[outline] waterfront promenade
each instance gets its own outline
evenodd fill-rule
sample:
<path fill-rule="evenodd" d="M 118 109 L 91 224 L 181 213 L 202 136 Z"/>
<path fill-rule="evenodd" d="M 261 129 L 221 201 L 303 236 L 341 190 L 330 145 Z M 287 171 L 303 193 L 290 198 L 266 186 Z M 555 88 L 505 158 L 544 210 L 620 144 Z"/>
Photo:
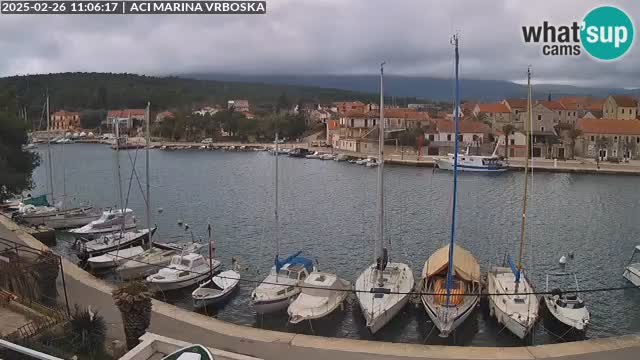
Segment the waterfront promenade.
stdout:
<path fill-rule="evenodd" d="M 324 360 L 328 358 L 353 360 L 368 359 L 536 359 L 554 358 L 565 360 L 592 360 L 610 358 L 621 360 L 637 359 L 637 355 L 640 351 L 640 335 L 633 335 L 560 344 L 523 347 L 468 347 L 409 344 L 329 338 L 265 330 L 228 323 L 154 300 L 151 325 L 148 331 L 187 342 L 198 343 L 228 351 L 268 359 L 304 358 L 308 360 Z M 113 285 L 96 278 L 78 267 L 70 261 L 64 259 L 64 270 L 69 298 L 72 302 L 84 306 L 90 305 L 102 315 L 109 324 L 108 335 L 111 340 L 124 338 L 119 311 L 115 307 L 110 295 Z M 44 245 L 26 233 L 4 216 L 0 216 L 0 236 L 33 247 L 45 249 Z"/>

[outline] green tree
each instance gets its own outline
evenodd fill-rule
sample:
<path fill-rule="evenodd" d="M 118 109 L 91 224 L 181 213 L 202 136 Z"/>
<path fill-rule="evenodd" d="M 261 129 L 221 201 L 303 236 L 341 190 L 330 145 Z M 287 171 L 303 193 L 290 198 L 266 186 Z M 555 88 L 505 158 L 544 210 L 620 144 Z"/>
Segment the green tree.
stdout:
<path fill-rule="evenodd" d="M 583 132 L 579 129 L 574 126 L 573 126 L 567 131 L 567 136 L 570 140 L 571 154 L 571 159 L 575 159 L 575 152 L 576 140 L 577 138 L 582 136 Z"/>
<path fill-rule="evenodd" d="M 510 146 L 509 137 L 513 134 L 515 127 L 511 124 L 504 124 L 502 128 L 502 132 L 504 133 L 505 139 L 505 158 L 509 158 L 509 144 Z"/>
<path fill-rule="evenodd" d="M 37 154 L 27 150 L 23 150 L 23 145 L 28 143 L 27 125 L 18 118 L 13 92 L 7 91 L 4 93 L 0 93 L 0 201 L 5 200 L 11 197 L 15 194 L 19 194 L 32 188 L 32 172 L 39 164 L 39 158 Z"/>
<path fill-rule="evenodd" d="M 101 125 L 102 121 L 106 119 L 107 113 L 105 110 L 84 110 L 80 112 L 80 124 L 82 128 L 87 129 L 98 129 Z"/>
<path fill-rule="evenodd" d="M 289 110 L 291 106 L 291 103 L 284 92 L 278 98 L 276 105 L 276 112 L 279 113 L 284 111 L 285 112 Z"/>

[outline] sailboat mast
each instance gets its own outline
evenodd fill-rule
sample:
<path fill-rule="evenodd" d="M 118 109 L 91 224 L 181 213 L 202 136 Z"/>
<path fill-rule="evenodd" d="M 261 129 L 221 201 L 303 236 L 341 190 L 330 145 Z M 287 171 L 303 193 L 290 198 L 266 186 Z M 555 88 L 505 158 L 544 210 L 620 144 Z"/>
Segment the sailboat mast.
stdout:
<path fill-rule="evenodd" d="M 457 34 L 453 36 L 452 43 L 455 48 L 455 102 L 454 106 L 455 122 L 454 160 L 453 175 L 453 192 L 452 205 L 451 228 L 451 233 L 448 256 L 448 264 L 446 290 L 446 304 L 449 306 L 453 273 L 453 262 L 456 218 L 457 186 L 458 164 L 459 142 L 459 63 L 458 36 Z"/>
<path fill-rule="evenodd" d="M 379 252 L 378 256 L 379 260 L 378 279 L 379 283 L 382 285 L 384 264 L 384 227 L 384 179 L 383 175 L 384 159 L 384 133 L 385 129 L 384 112 L 384 98 L 383 79 L 385 62 L 380 63 L 380 108 L 379 129 L 378 174 L 377 184 L 378 198 L 378 228 L 377 239 L 379 243 Z"/>
<path fill-rule="evenodd" d="M 276 252 L 276 256 L 279 256 L 279 226 L 278 203 L 278 167 L 279 145 L 279 137 L 278 130 L 276 130 L 275 139 L 275 174 L 274 207 L 275 229 Z M 278 271 L 276 271 L 276 282 L 278 279 Z"/>
<path fill-rule="evenodd" d="M 51 193 L 51 202 L 55 207 L 54 196 L 53 175 L 52 158 L 51 148 L 50 146 L 51 142 L 50 123 L 50 111 L 49 94 L 47 88 L 46 98 L 46 102 L 47 124 L 47 133 L 48 137 L 47 148 L 48 163 L 49 177 L 49 185 Z"/>
<path fill-rule="evenodd" d="M 150 170 L 149 159 L 150 137 L 150 104 L 148 101 L 145 113 L 146 131 L 146 146 L 145 148 L 146 158 L 146 213 L 147 227 L 149 231 L 149 239 L 148 248 L 151 249 L 153 245 L 153 241 L 152 239 L 153 233 L 151 230 L 151 214 L 150 207 L 151 209 L 150 188 Z"/>
<path fill-rule="evenodd" d="M 528 78 L 528 99 L 527 108 L 528 118 L 525 124 L 526 144 L 524 176 L 524 183 L 523 202 L 521 223 L 520 232 L 520 246 L 518 262 L 517 266 L 520 271 L 522 268 L 522 262 L 524 251 L 525 233 L 526 217 L 526 213 L 528 193 L 528 178 L 529 160 L 531 123 L 532 115 L 532 102 L 531 79 L 531 68 L 529 67 L 527 72 Z"/>
<path fill-rule="evenodd" d="M 119 199 L 122 218 L 121 233 L 124 233 L 125 224 L 126 220 L 126 213 L 125 213 L 123 196 L 122 185 L 121 172 L 120 170 L 119 149 L 120 136 L 119 131 L 119 119 L 115 119 L 115 134 L 116 140 L 115 138 L 116 150 L 115 152 L 117 180 L 118 199 Z"/>

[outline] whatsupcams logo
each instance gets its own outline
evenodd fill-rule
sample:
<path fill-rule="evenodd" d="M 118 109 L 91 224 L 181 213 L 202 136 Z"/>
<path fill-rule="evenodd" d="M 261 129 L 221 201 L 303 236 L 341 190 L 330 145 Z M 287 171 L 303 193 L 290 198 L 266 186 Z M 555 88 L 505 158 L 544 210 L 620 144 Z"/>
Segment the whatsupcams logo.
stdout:
<path fill-rule="evenodd" d="M 523 39 L 527 43 L 542 44 L 541 49 L 543 55 L 552 56 L 579 56 L 583 50 L 595 59 L 608 61 L 620 58 L 630 49 L 634 38 L 634 28 L 631 19 L 624 11 L 612 6 L 603 6 L 592 9 L 584 18 L 582 22 L 574 22 L 570 25 L 556 26 L 550 24 L 545 20 L 541 26 L 522 26 Z"/>

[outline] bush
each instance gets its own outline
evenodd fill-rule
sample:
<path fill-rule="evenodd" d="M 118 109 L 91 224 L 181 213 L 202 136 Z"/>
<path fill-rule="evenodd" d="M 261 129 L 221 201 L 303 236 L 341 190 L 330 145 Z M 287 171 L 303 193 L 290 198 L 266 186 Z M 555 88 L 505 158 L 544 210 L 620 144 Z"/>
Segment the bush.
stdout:
<path fill-rule="evenodd" d="M 72 335 L 71 344 L 75 352 L 85 355 L 94 355 L 104 352 L 104 344 L 106 337 L 106 323 L 103 317 L 97 314 L 97 312 L 92 312 L 90 308 L 82 309 L 76 305 L 75 310 L 68 325 L 69 331 Z"/>

